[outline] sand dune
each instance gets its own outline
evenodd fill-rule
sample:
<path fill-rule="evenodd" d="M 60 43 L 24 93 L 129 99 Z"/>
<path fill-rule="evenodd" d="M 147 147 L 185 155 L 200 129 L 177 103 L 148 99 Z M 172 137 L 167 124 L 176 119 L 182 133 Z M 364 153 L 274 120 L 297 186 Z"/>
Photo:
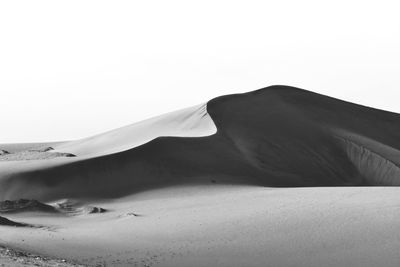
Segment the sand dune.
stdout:
<path fill-rule="evenodd" d="M 139 266 L 342 266 L 400 266 L 400 259 L 395 252 L 400 248 L 400 237 L 396 230 L 400 225 L 398 187 L 400 183 L 400 115 L 350 103 L 297 88 L 282 86 L 271 86 L 254 92 L 219 97 L 201 105 L 171 113 L 81 140 L 38 144 L 0 144 L 0 149 L 9 152 L 0 154 L 0 201 L 30 199 L 29 214 L 17 208 L 0 210 L 9 219 L 31 224 L 48 225 L 53 231 L 33 229 L 7 231 L 0 228 L 0 234 L 7 244 L 32 252 L 69 259 L 78 259 L 78 263 L 130 266 L 135 263 Z M 33 206 L 50 207 L 58 212 L 43 214 L 43 208 L 34 210 Z M 272 187 L 314 187 L 305 189 L 277 189 Z M 19 240 L 23 236 L 31 237 L 26 243 Z M 375 248 L 373 242 L 379 242 L 381 247 Z M 363 237 L 367 232 L 374 240 Z M 371 186 L 361 190 L 358 186 Z M 373 186 L 385 186 L 380 189 Z"/>
<path fill-rule="evenodd" d="M 400 115 L 353 104 L 292 87 L 276 86 L 244 94 L 224 96 L 207 102 L 207 108 L 203 105 L 162 116 L 86 139 L 63 143 L 54 146 L 57 151 L 76 154 L 77 158 L 49 160 L 45 162 L 23 163 L 17 165 L 0 164 L 0 191 L 2 199 L 26 198 L 44 200 L 63 198 L 102 198 L 119 197 L 144 190 L 176 184 L 210 183 L 211 179 L 220 183 L 231 183 L 267 186 L 317 186 L 400 185 L 398 176 L 400 137 Z M 30 191 L 24 190 L 29 183 Z"/>

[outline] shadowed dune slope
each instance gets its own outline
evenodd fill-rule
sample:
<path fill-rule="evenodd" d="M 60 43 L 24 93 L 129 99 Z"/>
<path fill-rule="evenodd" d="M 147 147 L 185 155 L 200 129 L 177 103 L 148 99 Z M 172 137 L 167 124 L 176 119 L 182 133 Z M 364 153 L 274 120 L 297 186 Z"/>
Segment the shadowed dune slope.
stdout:
<path fill-rule="evenodd" d="M 211 183 L 247 184 L 265 186 L 315 186 L 400 185 L 400 115 L 350 103 L 296 88 L 284 86 L 272 86 L 249 93 L 218 97 L 207 103 L 207 110 L 191 109 L 185 114 L 179 114 L 178 118 L 190 118 L 190 125 L 181 127 L 190 130 L 188 135 L 165 130 L 168 126 L 179 127 L 171 117 L 161 117 L 156 120 L 157 127 L 163 129 L 161 134 L 165 132 L 178 136 L 156 137 L 146 125 L 140 128 L 140 137 L 148 132 L 155 139 L 151 141 L 141 137 L 139 141 L 132 137 L 138 130 L 121 127 L 123 132 L 113 131 L 111 135 L 102 135 L 84 140 L 60 144 L 64 153 L 76 153 L 78 157 L 71 159 L 47 160 L 41 163 L 23 162 L 0 165 L 0 199 L 32 198 L 43 200 L 66 198 L 106 198 L 123 196 L 147 189 L 180 184 Z M 201 137 L 206 131 L 199 127 L 201 133 L 196 133 L 196 121 L 202 124 L 201 117 L 210 115 L 217 129 L 215 134 Z"/>

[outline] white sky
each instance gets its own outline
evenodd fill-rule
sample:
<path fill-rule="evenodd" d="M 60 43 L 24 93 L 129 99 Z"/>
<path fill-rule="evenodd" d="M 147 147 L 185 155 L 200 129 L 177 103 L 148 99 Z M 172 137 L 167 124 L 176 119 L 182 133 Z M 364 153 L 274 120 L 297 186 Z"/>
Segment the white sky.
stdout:
<path fill-rule="evenodd" d="M 400 112 L 400 24 L 399 7 L 395 1 L 258 1 L 149 1 L 83 1 L 31 1 L 0 1 L 0 143 L 61 140 L 84 137 L 138 121 L 156 115 L 204 102 L 219 95 L 248 91 L 274 84 L 284 84 L 296 86 L 355 102 L 393 111 Z"/>

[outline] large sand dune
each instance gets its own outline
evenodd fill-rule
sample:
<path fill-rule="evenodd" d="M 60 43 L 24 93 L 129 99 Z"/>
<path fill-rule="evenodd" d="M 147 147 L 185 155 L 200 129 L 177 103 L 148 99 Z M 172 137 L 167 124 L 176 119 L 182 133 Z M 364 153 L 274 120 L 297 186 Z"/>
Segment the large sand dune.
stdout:
<path fill-rule="evenodd" d="M 14 144 L 0 145 L 0 149 L 6 151 L 0 157 L 0 200 L 34 199 L 57 211 L 52 213 L 29 209 L 23 213 L 17 211 L 1 215 L 16 221 L 34 225 L 49 225 L 45 229 L 0 227 L 0 236 L 3 243 L 35 253 L 64 258 L 91 265 L 95 264 L 153 266 L 399 266 L 400 235 L 397 230 L 400 225 L 400 192 L 396 186 L 400 185 L 400 115 L 350 103 L 296 88 L 284 86 L 274 86 L 248 93 L 218 97 L 205 104 L 171 113 L 81 140 L 42 144 Z M 297 188 L 275 188 L 271 187 L 311 187 L 306 189 Z M 371 186 L 362 189 L 356 186 Z"/>
<path fill-rule="evenodd" d="M 400 145 L 400 115 L 357 105 L 291 87 L 275 86 L 245 94 L 224 96 L 211 100 L 207 104 L 172 113 L 86 139 L 56 144 L 54 153 L 71 153 L 78 156 L 73 158 L 58 157 L 53 160 L 29 162 L 0 162 L 0 195 L 1 199 L 32 198 L 42 200 L 50 200 L 60 198 L 101 198 L 118 197 L 148 189 L 178 184 L 208 183 L 212 180 L 222 183 L 231 183 L 267 186 L 292 186 L 399 185 Z"/>

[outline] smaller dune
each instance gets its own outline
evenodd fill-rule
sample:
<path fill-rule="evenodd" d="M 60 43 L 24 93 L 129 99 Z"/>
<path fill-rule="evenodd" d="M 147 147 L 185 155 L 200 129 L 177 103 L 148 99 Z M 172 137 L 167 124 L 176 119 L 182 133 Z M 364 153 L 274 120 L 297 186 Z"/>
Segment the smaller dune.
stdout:
<path fill-rule="evenodd" d="M 82 203 L 71 200 L 65 200 L 56 204 L 57 208 L 57 210 L 65 214 L 74 216 L 88 214 L 106 213 L 108 210 L 104 209 L 104 208 L 87 205 L 82 204 Z"/>
<path fill-rule="evenodd" d="M 16 222 L 10 220 L 4 217 L 1 217 L 0 215 L 0 226 L 6 226 L 23 227 L 28 226 L 27 224 Z"/>
<path fill-rule="evenodd" d="M 107 212 L 107 210 L 103 208 L 95 207 L 89 207 L 89 211 L 88 212 L 89 214 L 102 213 Z"/>
<path fill-rule="evenodd" d="M 43 212 L 58 212 L 53 206 L 46 204 L 40 202 L 36 200 L 20 199 L 19 200 L 15 200 L 13 201 L 9 200 L 3 201 L 0 202 L 0 213 L 9 213 L 28 212 L 32 211 Z"/>
<path fill-rule="evenodd" d="M 21 213 L 24 212 L 37 212 L 52 213 L 63 214 L 71 216 L 83 215 L 88 214 L 95 214 L 104 213 L 109 211 L 103 208 L 87 205 L 82 203 L 70 200 L 65 200 L 61 202 L 51 205 L 43 203 L 37 200 L 29 199 L 21 199 L 17 200 L 8 200 L 0 202 L 0 213 L 3 214 Z"/>
<path fill-rule="evenodd" d="M 77 156 L 71 153 L 55 152 L 51 151 L 51 149 L 47 148 L 46 148 L 42 150 L 30 150 L 22 151 L 14 153 L 1 153 L 0 151 L 0 161 L 18 161 L 37 160 L 43 160 L 62 157 L 73 157 Z"/>
<path fill-rule="evenodd" d="M 64 142 L 47 142 L 45 143 L 0 143 L 0 149 L 8 151 L 10 153 L 15 153 L 23 151 L 32 150 L 41 150 L 41 149 L 50 147 L 53 148 L 57 145 L 60 145 Z"/>
<path fill-rule="evenodd" d="M 28 151 L 35 152 L 48 152 L 54 150 L 54 148 L 52 147 L 43 147 L 41 148 L 35 149 L 31 149 Z"/>
<path fill-rule="evenodd" d="M 11 154 L 6 150 L 4 150 L 0 149 L 0 156 L 3 155 Z"/>

